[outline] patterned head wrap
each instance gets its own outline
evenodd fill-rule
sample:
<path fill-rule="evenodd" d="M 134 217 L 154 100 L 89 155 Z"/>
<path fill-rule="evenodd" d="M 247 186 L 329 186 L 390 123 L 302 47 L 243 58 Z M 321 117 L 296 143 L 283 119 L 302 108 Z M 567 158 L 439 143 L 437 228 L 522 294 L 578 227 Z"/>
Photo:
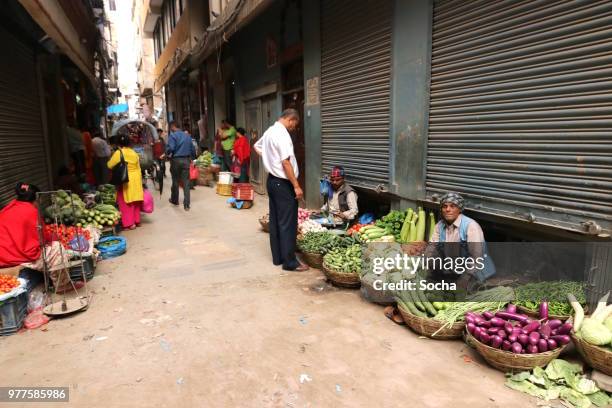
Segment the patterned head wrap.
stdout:
<path fill-rule="evenodd" d="M 448 192 L 441 198 L 440 203 L 441 206 L 445 204 L 446 203 L 451 203 L 456 205 L 460 210 L 464 210 L 465 203 L 463 197 L 457 193 L 453 192 Z"/>
<path fill-rule="evenodd" d="M 334 166 L 330 173 L 330 177 L 345 177 L 345 171 L 343 167 L 341 166 Z"/>

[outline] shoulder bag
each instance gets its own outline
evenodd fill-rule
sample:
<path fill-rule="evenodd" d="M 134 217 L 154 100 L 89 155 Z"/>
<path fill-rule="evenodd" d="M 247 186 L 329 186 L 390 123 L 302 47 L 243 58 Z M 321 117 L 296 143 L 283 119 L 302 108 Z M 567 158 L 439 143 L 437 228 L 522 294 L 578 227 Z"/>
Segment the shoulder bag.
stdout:
<path fill-rule="evenodd" d="M 128 170 L 127 162 L 125 160 L 121 149 L 119 149 L 120 155 L 120 162 L 112 169 L 111 184 L 118 186 L 125 184 L 129 181 Z"/>

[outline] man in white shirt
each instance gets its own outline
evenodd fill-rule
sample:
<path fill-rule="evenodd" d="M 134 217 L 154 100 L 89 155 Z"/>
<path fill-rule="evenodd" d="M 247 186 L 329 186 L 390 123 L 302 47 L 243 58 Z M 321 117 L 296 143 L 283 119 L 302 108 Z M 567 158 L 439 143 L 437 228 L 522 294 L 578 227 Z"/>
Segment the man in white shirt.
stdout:
<path fill-rule="evenodd" d="M 277 120 L 263 135 L 254 146 L 255 151 L 261 156 L 264 165 L 269 174 L 267 181 L 267 189 L 269 198 L 270 242 L 273 261 L 275 265 L 283 265 L 283 269 L 295 271 L 306 271 L 308 267 L 300 263 L 295 256 L 295 247 L 297 231 L 298 203 L 303 197 L 303 191 L 298 181 L 299 171 L 290 134 L 297 126 L 300 120 L 298 112 L 294 109 L 286 109 Z"/>

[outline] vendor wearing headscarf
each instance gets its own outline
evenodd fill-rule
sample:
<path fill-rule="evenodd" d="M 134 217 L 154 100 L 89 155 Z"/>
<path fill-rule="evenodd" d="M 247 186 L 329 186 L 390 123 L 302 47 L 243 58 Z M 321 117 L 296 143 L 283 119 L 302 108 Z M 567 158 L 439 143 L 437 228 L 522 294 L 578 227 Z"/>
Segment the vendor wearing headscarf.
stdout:
<path fill-rule="evenodd" d="M 61 247 L 60 242 L 56 241 L 46 243 L 44 257 L 41 248 L 38 227 L 38 209 L 36 201 L 39 189 L 36 185 L 19 182 L 15 188 L 16 198 L 0 211 L 0 268 L 19 268 L 24 267 L 43 272 L 46 264 L 52 282 L 58 293 L 66 291 L 73 287 L 77 289 L 83 286 L 82 282 L 71 283 L 67 275 L 60 272 L 53 267 L 68 263 L 68 258 L 65 251 Z"/>
<path fill-rule="evenodd" d="M 484 259 L 484 268 L 478 267 L 468 269 L 458 278 L 457 287 L 469 288 L 478 282 L 482 282 L 495 274 L 495 267 L 490 257 L 487 256 L 487 249 L 482 228 L 476 221 L 463 214 L 465 202 L 462 196 L 454 192 L 449 192 L 440 199 L 440 209 L 442 218 L 436 225 L 426 253 L 427 257 L 439 256 L 443 258 L 449 257 L 480 258 Z"/>
<path fill-rule="evenodd" d="M 339 166 L 335 166 L 330 173 L 330 183 L 333 190 L 332 195 L 321 209 L 322 212 L 328 212 L 334 216 L 334 220 L 337 224 L 350 223 L 355 219 L 358 214 L 357 194 L 354 190 L 345 180 L 345 171 L 343 167 Z"/>

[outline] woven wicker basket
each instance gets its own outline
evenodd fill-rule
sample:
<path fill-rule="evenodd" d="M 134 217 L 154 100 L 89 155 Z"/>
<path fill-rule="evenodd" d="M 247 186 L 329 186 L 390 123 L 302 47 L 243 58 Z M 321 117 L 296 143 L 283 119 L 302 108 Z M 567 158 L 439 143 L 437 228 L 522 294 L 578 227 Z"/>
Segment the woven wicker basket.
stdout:
<path fill-rule="evenodd" d="M 232 185 L 230 184 L 217 184 L 216 187 L 216 192 L 218 195 L 225 196 L 231 196 L 232 194 Z"/>
<path fill-rule="evenodd" d="M 456 322 L 450 327 L 439 330 L 445 323 L 429 318 L 425 318 L 417 316 L 406 310 L 400 305 L 397 306 L 407 326 L 411 328 L 415 333 L 437 340 L 452 340 L 461 338 L 466 324 L 463 322 Z"/>
<path fill-rule="evenodd" d="M 588 365 L 593 368 L 607 375 L 612 376 L 612 351 L 606 349 L 598 346 L 592 345 L 572 334 L 572 339 L 578 351 Z"/>
<path fill-rule="evenodd" d="M 361 285 L 359 274 L 355 272 L 353 273 L 348 273 L 338 272 L 334 270 L 329 268 L 324 262 L 321 269 L 330 282 L 335 286 L 346 288 L 356 289 L 360 287 Z"/>
<path fill-rule="evenodd" d="M 322 268 L 323 260 L 323 255 L 318 253 L 308 252 L 302 251 L 303 258 L 304 260 L 310 267 L 320 269 Z"/>
<path fill-rule="evenodd" d="M 553 360 L 557 358 L 566 346 L 562 346 L 552 351 L 534 354 L 518 354 L 490 347 L 475 339 L 469 332 L 466 336 L 466 343 L 473 345 L 480 355 L 493 367 L 501 371 L 506 372 L 529 371 L 536 367 L 544 367 Z"/>

